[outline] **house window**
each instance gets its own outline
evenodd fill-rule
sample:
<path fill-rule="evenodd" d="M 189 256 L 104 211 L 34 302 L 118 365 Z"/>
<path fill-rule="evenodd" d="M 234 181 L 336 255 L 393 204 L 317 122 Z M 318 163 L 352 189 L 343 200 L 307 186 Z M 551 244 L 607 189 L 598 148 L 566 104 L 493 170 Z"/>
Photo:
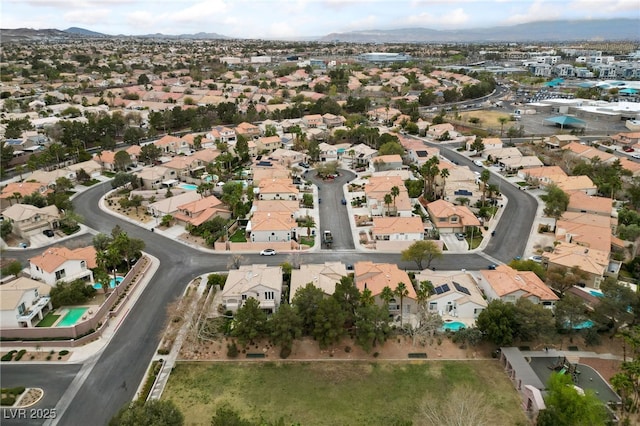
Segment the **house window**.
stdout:
<path fill-rule="evenodd" d="M 26 308 L 24 303 L 21 303 L 18 307 L 18 312 L 21 316 L 25 314 L 26 310 Z"/>
<path fill-rule="evenodd" d="M 453 223 L 457 223 L 459 218 L 457 217 L 459 216 L 452 216 L 450 219 L 451 222 Z"/>
<path fill-rule="evenodd" d="M 274 292 L 272 291 L 268 291 L 266 292 L 265 293 L 265 300 L 273 300 L 274 298 Z"/>
<path fill-rule="evenodd" d="M 429 305 L 429 311 L 437 311 L 437 302 L 430 302 Z"/>
<path fill-rule="evenodd" d="M 66 275 L 66 273 L 64 269 L 60 270 L 55 272 L 56 280 L 58 280 L 64 278 Z"/>
<path fill-rule="evenodd" d="M 241 300 L 245 301 L 247 300 L 247 296 L 248 295 L 244 294 L 242 295 L 241 296 Z"/>

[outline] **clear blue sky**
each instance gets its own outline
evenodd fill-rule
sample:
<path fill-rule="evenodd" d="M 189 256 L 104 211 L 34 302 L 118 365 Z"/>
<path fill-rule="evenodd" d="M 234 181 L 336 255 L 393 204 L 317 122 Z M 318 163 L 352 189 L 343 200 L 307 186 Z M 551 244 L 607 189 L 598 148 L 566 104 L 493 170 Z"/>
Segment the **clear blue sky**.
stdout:
<path fill-rule="evenodd" d="M 542 20 L 610 18 L 619 17 L 640 18 L 640 0 L 403 0 L 387 1 L 365 0 L 102 0 L 0 0 L 0 27 L 5 28 L 51 28 L 64 29 L 75 26 L 113 35 L 120 34 L 134 35 L 160 32 L 166 34 L 213 32 L 238 38 L 288 38 L 325 35 L 330 33 L 357 30 L 421 27 L 436 29 L 454 29 L 509 25 Z"/>

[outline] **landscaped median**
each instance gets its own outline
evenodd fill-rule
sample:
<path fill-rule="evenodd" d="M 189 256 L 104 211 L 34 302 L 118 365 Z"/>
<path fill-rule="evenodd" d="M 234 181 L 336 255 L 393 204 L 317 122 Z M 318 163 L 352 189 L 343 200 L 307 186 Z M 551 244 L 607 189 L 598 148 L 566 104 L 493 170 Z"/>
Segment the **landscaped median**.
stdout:
<path fill-rule="evenodd" d="M 474 400 L 482 403 L 477 412 L 458 411 L 478 419 L 478 424 L 521 425 L 527 424 L 519 396 L 498 362 L 491 360 L 465 361 L 434 361 L 417 360 L 404 362 L 368 361 L 292 362 L 277 362 L 197 363 L 183 362 L 176 364 L 161 399 L 172 400 L 192 424 L 209 424 L 217 409 L 227 407 L 239 413 L 242 418 L 255 421 L 275 422 L 282 418 L 284 424 L 323 425 L 331 424 L 354 425 L 424 424 L 425 419 L 454 415 L 459 404 Z"/>

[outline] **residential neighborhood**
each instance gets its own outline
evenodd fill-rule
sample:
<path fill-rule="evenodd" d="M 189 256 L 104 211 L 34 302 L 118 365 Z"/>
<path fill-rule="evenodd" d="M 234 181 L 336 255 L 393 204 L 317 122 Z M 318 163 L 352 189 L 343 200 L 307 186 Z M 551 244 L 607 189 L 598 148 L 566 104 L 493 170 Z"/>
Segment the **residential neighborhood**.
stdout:
<path fill-rule="evenodd" d="M 119 407 L 104 408 L 104 424 L 131 400 L 175 403 L 188 419 L 177 382 L 191 361 L 245 365 L 293 360 L 387 363 L 482 362 L 507 384 L 513 424 L 538 424 L 554 414 L 549 384 L 557 374 L 594 400 L 600 417 L 634 424 L 638 390 L 625 384 L 637 350 L 640 268 L 640 113 L 638 49 L 623 43 L 596 44 L 580 49 L 567 45 L 486 44 L 481 51 L 455 45 L 388 45 L 258 42 L 250 48 L 239 40 L 183 41 L 94 39 L 3 42 L 0 135 L 1 152 L 0 221 L 2 258 L 0 344 L 3 392 L 24 376 L 23 364 L 44 375 L 50 365 L 84 365 L 100 353 L 112 357 L 94 371 L 104 380 L 115 376 Z M 16 410 L 29 392 L 54 406 L 77 397 L 44 383 L 6 405 Z M 221 413 L 198 405 L 195 424 L 208 423 Z M 111 352 L 118 342 L 140 357 Z M 367 416 L 360 424 L 396 424 Z M 288 413 L 279 419 L 292 424 L 303 421 Z M 406 414 L 406 424 L 425 424 Z M 247 418 L 256 414 L 248 409 L 238 412 Z"/>

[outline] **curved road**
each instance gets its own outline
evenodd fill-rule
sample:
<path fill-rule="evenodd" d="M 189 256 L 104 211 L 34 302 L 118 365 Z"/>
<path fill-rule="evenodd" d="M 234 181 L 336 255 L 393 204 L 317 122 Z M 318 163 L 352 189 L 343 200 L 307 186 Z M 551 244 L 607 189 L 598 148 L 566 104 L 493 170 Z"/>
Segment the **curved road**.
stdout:
<path fill-rule="evenodd" d="M 132 399 L 158 344 L 165 321 L 167 304 L 180 296 L 188 283 L 197 276 L 214 270 L 226 270 L 228 254 L 204 253 L 105 213 L 97 207 L 99 200 L 111 183 L 107 182 L 93 187 L 74 199 L 75 210 L 85 218 L 86 225 L 100 232 L 107 233 L 117 224 L 132 237 L 144 239 L 147 252 L 161 260 L 158 271 L 105 349 L 84 364 L 69 387 L 52 389 L 46 377 L 52 366 L 44 365 L 11 365 L 11 375 L 43 375 L 42 387 L 55 394 L 64 392 L 57 406 L 60 417 L 50 424 L 69 425 L 106 424 L 117 411 Z M 491 256 L 505 262 L 523 252 L 536 210 L 535 201 L 531 196 L 507 184 L 500 189 L 510 198 L 495 236 L 484 251 Z M 414 269 L 416 264 L 401 261 L 399 254 L 324 251 L 303 254 L 303 261 L 311 263 L 334 261 L 353 263 L 364 260 L 379 262 L 396 262 L 401 268 Z M 476 270 L 486 268 L 488 261 L 482 254 L 446 254 L 432 263 L 440 270 Z M 265 258 L 258 255 L 244 255 L 246 263 L 281 264 L 282 256 Z M 443 150 L 443 155 L 460 163 L 473 165 L 469 160 L 453 151 Z M 12 252 L 12 256 L 24 261 L 45 249 Z M 332 196 L 322 198 L 324 203 L 333 198 L 341 200 L 342 190 L 332 192 Z M 76 244 L 89 242 L 90 236 L 85 235 L 70 241 Z M 71 375 L 78 367 L 70 365 L 60 370 Z M 321 184 L 321 194 L 328 185 L 340 185 L 340 180 L 331 184 Z M 348 248 L 350 233 L 347 240 L 341 240 L 340 245 Z M 10 371 L 3 365 L 0 371 L 3 376 Z M 327 208 L 326 214 L 331 215 L 336 211 Z"/>

